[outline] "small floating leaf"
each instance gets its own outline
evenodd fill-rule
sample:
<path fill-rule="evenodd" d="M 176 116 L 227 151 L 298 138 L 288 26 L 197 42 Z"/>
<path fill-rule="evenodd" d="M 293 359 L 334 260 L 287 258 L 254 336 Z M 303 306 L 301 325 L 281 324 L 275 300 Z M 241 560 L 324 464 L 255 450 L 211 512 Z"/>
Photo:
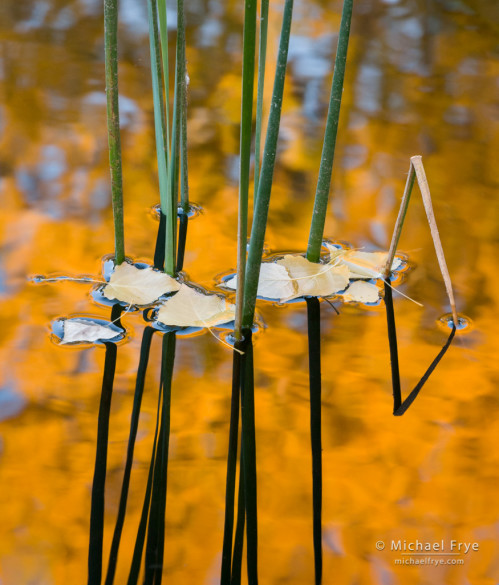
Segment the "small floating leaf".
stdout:
<path fill-rule="evenodd" d="M 296 284 L 292 279 L 286 267 L 274 262 L 266 262 L 261 264 L 259 281 L 257 294 L 261 297 L 272 299 L 286 300 L 298 296 L 298 288 Z M 235 276 L 224 283 L 224 285 L 236 291 L 237 285 L 237 277 Z"/>
<path fill-rule="evenodd" d="M 173 278 L 166 274 L 150 267 L 141 269 L 132 264 L 125 262 L 115 268 L 111 276 L 108 284 L 104 287 L 103 292 L 104 296 L 111 300 L 115 299 L 129 304 L 142 306 L 151 304 L 166 293 L 178 291 L 181 285 Z"/>
<path fill-rule="evenodd" d="M 357 280 L 352 283 L 341 296 L 345 302 L 375 303 L 377 303 L 379 299 L 379 293 L 381 289 L 374 284 L 361 280 Z"/>
<path fill-rule="evenodd" d="M 205 294 L 189 286 L 181 284 L 177 293 L 162 304 L 157 315 L 157 320 L 161 323 L 167 326 L 190 327 L 213 327 L 234 320 L 235 316 L 235 306 L 216 294 Z"/>
<path fill-rule="evenodd" d="M 289 275 L 296 286 L 297 290 L 294 295 L 283 300 L 304 296 L 329 296 L 343 289 L 348 285 L 349 279 L 349 269 L 345 266 L 336 266 L 320 264 L 311 262 L 302 256 L 286 255 L 282 259 L 277 261 L 277 265 L 281 265 L 287 268 Z"/>
<path fill-rule="evenodd" d="M 75 318 L 71 319 L 62 319 L 55 322 L 55 324 L 62 325 L 62 337 L 58 334 L 61 340 L 60 344 L 79 343 L 93 343 L 111 340 L 123 335 L 123 330 L 109 322 L 83 318 Z"/>
<path fill-rule="evenodd" d="M 364 252 L 357 250 L 339 249 L 326 243 L 326 247 L 330 250 L 330 262 L 338 266 L 345 265 L 349 270 L 349 279 L 383 279 L 382 273 L 388 257 L 388 253 L 384 252 Z M 392 271 L 399 269 L 402 263 L 401 258 L 395 257 L 392 263 Z"/>

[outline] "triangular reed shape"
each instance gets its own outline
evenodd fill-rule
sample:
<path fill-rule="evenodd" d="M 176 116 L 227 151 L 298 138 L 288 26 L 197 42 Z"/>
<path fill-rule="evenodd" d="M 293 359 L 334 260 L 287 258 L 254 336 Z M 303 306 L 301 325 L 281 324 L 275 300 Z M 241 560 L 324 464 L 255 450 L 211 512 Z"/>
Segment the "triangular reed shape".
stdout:
<path fill-rule="evenodd" d="M 434 214 L 430 192 L 421 156 L 413 156 L 410 160 L 409 172 L 386 263 L 383 272 L 385 287 L 385 301 L 390 352 L 394 406 L 393 415 L 398 416 L 403 415 L 416 398 L 419 392 L 448 349 L 455 335 L 459 320 L 451 282 Z M 402 231 L 413 187 L 416 179 L 419 185 L 438 261 L 451 307 L 453 319 L 452 330 L 444 346 L 416 386 L 402 402 L 395 320 L 392 295 L 392 289 L 388 278 Z"/>

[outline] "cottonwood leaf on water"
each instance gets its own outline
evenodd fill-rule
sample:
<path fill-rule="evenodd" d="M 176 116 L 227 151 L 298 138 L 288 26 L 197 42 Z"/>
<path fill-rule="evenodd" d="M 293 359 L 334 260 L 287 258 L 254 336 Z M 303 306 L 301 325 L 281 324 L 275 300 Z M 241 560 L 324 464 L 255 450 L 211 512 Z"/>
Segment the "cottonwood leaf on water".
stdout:
<path fill-rule="evenodd" d="M 277 265 L 284 266 L 288 271 L 290 278 L 296 286 L 296 292 L 285 300 L 303 296 L 312 296 L 316 297 L 325 296 L 329 296 L 341 290 L 345 289 L 349 282 L 349 269 L 345 266 L 336 266 L 320 264 L 311 262 L 302 256 L 288 255 L 277 261 Z"/>
<path fill-rule="evenodd" d="M 349 284 L 349 269 L 345 266 L 336 266 L 313 263 L 302 256 L 286 255 L 275 262 L 265 262 L 261 264 L 257 296 L 284 301 L 304 296 L 330 296 L 343 289 Z M 231 289 L 237 288 L 237 276 L 223 283 Z"/>
<path fill-rule="evenodd" d="M 351 283 L 350 285 L 341 296 L 345 302 L 377 303 L 379 299 L 379 293 L 381 289 L 374 284 L 362 280 L 358 280 Z"/>
<path fill-rule="evenodd" d="M 274 262 L 265 262 L 261 264 L 257 295 L 261 297 L 272 299 L 286 300 L 297 296 L 298 286 L 292 279 L 286 267 Z M 234 290 L 237 290 L 237 276 L 234 277 L 224 282 L 224 285 Z"/>
<path fill-rule="evenodd" d="M 225 299 L 215 294 L 205 294 L 183 283 L 176 294 L 164 302 L 159 309 L 157 316 L 157 320 L 161 323 L 167 326 L 190 327 L 213 327 L 234 320 L 235 316 L 235 305 L 230 303 Z"/>
<path fill-rule="evenodd" d="M 63 335 L 60 344 L 77 343 L 94 343 L 100 341 L 112 340 L 122 333 L 122 332 L 115 327 L 110 323 L 106 325 L 87 319 L 66 319 L 62 321 Z"/>
<path fill-rule="evenodd" d="M 364 252 L 357 250 L 343 249 L 339 249 L 331 245 L 325 244 L 330 253 L 330 262 L 336 266 L 346 266 L 349 270 L 349 279 L 369 279 L 373 278 L 382 279 L 382 272 L 387 261 L 388 253 L 384 252 Z M 401 267 L 402 260 L 396 256 L 392 263 L 391 270 L 394 271 Z"/>
<path fill-rule="evenodd" d="M 110 277 L 109 283 L 103 288 L 103 295 L 110 300 L 116 300 L 133 305 L 138 305 L 142 306 L 151 304 L 164 294 L 180 290 L 180 284 L 172 277 L 151 267 L 140 269 L 129 263 L 125 262 L 115 267 Z"/>

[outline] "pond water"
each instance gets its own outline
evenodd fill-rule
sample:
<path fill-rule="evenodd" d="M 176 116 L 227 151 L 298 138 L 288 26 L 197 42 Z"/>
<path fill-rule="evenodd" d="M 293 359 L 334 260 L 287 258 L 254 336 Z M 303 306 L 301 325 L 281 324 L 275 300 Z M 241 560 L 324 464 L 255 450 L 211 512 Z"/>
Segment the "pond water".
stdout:
<path fill-rule="evenodd" d="M 433 197 L 434 207 L 460 311 L 474 321 L 471 331 L 459 334 L 409 412 L 393 418 L 389 355 L 384 308 L 340 307 L 340 316 L 322 302 L 323 428 L 324 495 L 323 500 L 324 584 L 494 585 L 499 582 L 499 412 L 497 352 L 497 245 L 499 222 L 497 162 L 499 154 L 499 16 L 496 2 L 484 0 L 358 0 L 355 5 L 326 236 L 366 249 L 387 249 L 412 155 L 422 154 Z M 89 284 L 66 282 L 38 285 L 28 282 L 30 275 L 100 275 L 102 257 L 113 250 L 105 111 L 102 15 L 98 0 L 2 0 L 0 39 L 0 191 L 1 195 L 0 350 L 3 365 L 0 377 L 0 582 L 4 585 L 56 585 L 85 582 L 91 488 L 104 350 L 57 347 L 50 339 L 51 320 L 80 313 L 108 319 L 109 310 L 92 303 Z M 267 585 L 313 583 L 312 498 L 305 303 L 286 306 L 258 305 L 267 328 L 255 336 L 255 360 L 260 580 Z M 188 3 L 189 141 L 191 197 L 204 211 L 190 222 L 184 269 L 199 284 L 213 290 L 216 276 L 236 267 L 237 187 L 242 16 L 241 1 L 197 0 Z M 208 334 L 178 340 L 173 393 L 164 575 L 171 584 L 217 584 L 221 557 L 232 352 Z M 341 6 L 334 0 L 296 1 L 278 157 L 266 239 L 268 251 L 304 251 L 307 242 Z M 157 224 L 152 208 L 158 201 L 145 3 L 121 2 L 120 77 L 127 254 L 151 263 Z M 446 340 L 436 321 L 449 310 L 420 196 L 415 190 L 400 246 L 415 265 L 400 290 L 423 304 L 422 308 L 395 294 L 403 390 L 409 392 Z M 129 342 L 120 346 L 112 408 L 106 501 L 105 554 L 109 547 L 119 498 L 143 320 L 136 313 L 122 318 L 132 332 Z M 116 583 L 125 583 L 142 504 L 154 430 L 161 346 L 154 336 Z M 405 542 L 442 543 L 449 553 L 452 541 L 478 544 L 478 550 L 432 559 L 463 560 L 464 564 L 399 564 L 411 557 L 391 548 Z M 270 94 L 282 5 L 271 5 L 267 98 Z"/>

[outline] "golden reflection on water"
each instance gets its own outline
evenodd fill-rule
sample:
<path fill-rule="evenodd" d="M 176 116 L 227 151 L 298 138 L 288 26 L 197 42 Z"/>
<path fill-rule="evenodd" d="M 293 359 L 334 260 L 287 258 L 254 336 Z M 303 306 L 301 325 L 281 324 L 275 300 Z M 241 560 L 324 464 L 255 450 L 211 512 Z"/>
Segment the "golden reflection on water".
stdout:
<path fill-rule="evenodd" d="M 486 0 L 447 0 L 423 5 L 413 0 L 356 3 L 333 183 L 333 198 L 325 234 L 358 246 L 387 248 L 411 155 L 422 153 L 460 310 L 475 322 L 472 332 L 458 338 L 405 417 L 392 418 L 389 360 L 384 311 L 343 307 L 339 317 L 324 303 L 322 311 L 325 584 L 453 584 L 494 585 L 499 579 L 498 429 L 496 305 L 494 298 L 499 282 L 495 267 L 499 214 L 496 170 L 499 145 L 497 10 Z M 74 283 L 34 286 L 25 277 L 36 274 L 99 274 L 101 257 L 112 250 L 113 240 L 107 165 L 100 2 L 88 1 L 15 2 L 3 2 L 0 85 L 1 263 L 0 353 L 4 364 L 0 380 L 1 486 L 0 580 L 6 585 L 82 583 L 85 579 L 90 498 L 103 353 L 101 349 L 60 349 L 49 340 L 49 323 L 55 317 L 84 312 L 108 317 L 108 311 L 91 303 L 88 285 Z M 268 329 L 258 335 L 255 349 L 261 582 L 300 585 L 313 580 L 306 317 L 304 304 L 260 307 Z M 173 398 L 165 573 L 171 583 L 217 583 L 221 551 L 231 366 L 231 353 L 208 335 L 178 341 Z M 188 5 L 191 196 L 205 211 L 190 223 L 185 268 L 194 281 L 213 288 L 214 276 L 235 266 L 241 12 L 238 2 L 192 2 Z M 339 2 L 297 2 L 284 104 L 282 132 L 266 240 L 271 250 L 303 250 L 307 240 L 339 13 Z M 127 254 L 151 261 L 156 224 L 149 210 L 158 200 L 144 6 L 123 5 L 120 49 Z M 419 196 L 415 192 L 401 246 L 416 265 L 402 290 L 424 304 L 424 310 L 401 298 L 396 301 L 403 386 L 407 391 L 416 383 L 445 340 L 435 321 L 449 310 Z M 130 343 L 120 347 L 111 421 L 105 547 L 108 551 L 119 495 L 142 325 L 137 315 L 124 318 L 134 331 Z M 143 495 L 154 427 L 160 347 L 154 340 L 117 581 L 125 582 Z M 479 542 L 479 551 L 463 555 L 465 566 L 399 566 L 400 553 L 376 550 L 376 541 L 432 541 Z M 269 35 L 274 59 L 280 14 L 273 12 Z M 266 68 L 270 93 L 273 66 Z"/>

